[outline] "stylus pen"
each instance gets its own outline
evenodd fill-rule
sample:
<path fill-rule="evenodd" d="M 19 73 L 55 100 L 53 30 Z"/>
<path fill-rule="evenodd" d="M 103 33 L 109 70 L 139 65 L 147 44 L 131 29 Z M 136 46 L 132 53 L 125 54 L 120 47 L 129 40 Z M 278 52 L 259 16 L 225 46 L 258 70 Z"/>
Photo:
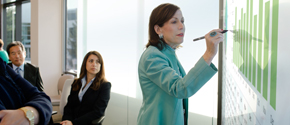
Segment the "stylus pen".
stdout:
<path fill-rule="evenodd" d="M 197 38 L 193 39 L 193 41 L 197 41 L 205 38 L 205 36 L 204 36 Z M 216 32 L 211 32 L 213 33 L 210 33 L 212 37 L 216 35 Z M 225 33 L 229 30 L 224 30 L 220 33 Z M 213 35 L 212 36 L 212 34 L 213 34 Z"/>

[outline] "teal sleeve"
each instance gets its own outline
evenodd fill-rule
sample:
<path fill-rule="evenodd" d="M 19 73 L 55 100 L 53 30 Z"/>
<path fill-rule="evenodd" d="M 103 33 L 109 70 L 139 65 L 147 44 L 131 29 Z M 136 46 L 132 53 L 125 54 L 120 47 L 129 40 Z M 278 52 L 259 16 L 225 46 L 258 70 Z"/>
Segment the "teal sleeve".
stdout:
<path fill-rule="evenodd" d="M 147 56 L 147 58 L 144 58 L 143 62 L 144 74 L 145 72 L 144 77 L 146 77 L 149 79 L 167 93 L 177 98 L 187 98 L 191 96 L 197 92 L 217 71 L 217 70 L 214 65 L 210 66 L 206 63 L 202 57 L 199 60 L 196 64 L 183 78 L 178 75 L 175 70 L 171 67 L 169 63 L 169 59 L 164 55 L 154 52 Z"/>
<path fill-rule="evenodd" d="M 5 51 L 0 51 L 0 56 L 3 60 L 4 61 L 7 63 L 9 62 L 9 58 L 7 52 Z"/>

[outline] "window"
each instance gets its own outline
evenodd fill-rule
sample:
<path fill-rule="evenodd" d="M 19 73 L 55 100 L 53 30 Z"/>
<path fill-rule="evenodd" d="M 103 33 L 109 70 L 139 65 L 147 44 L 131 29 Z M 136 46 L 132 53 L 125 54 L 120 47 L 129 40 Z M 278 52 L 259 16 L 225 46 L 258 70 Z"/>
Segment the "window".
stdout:
<path fill-rule="evenodd" d="M 118 115 L 118 119 L 115 119 L 111 122 L 107 122 L 113 124 L 117 122 L 121 124 L 136 124 L 139 109 L 136 110 L 136 107 L 141 107 L 142 101 L 142 93 L 138 77 L 138 65 L 140 57 L 145 48 L 145 46 L 148 41 L 148 30 L 149 18 L 151 11 L 161 3 L 165 3 L 167 0 L 108 0 L 110 1 L 102 0 L 67 0 L 67 17 L 67 33 L 67 37 L 71 31 L 75 31 L 74 27 L 69 27 L 69 22 L 74 22 L 71 20 L 77 18 L 75 22 L 77 31 L 77 62 L 79 71 L 84 55 L 89 51 L 95 50 L 101 53 L 104 61 L 106 77 L 111 83 L 113 87 L 111 88 L 112 98 L 115 102 L 110 102 L 112 105 L 108 106 L 108 112 L 105 118 L 116 118 L 114 112 L 109 110 L 116 109 L 113 105 L 118 105 L 118 109 L 122 109 L 122 113 Z M 176 53 L 186 72 L 188 72 L 201 57 L 207 47 L 203 42 L 195 43 L 191 42 L 194 37 L 202 36 L 218 24 L 218 1 L 212 0 L 210 1 L 216 4 L 211 4 L 209 11 L 199 11 L 204 9 L 204 6 L 209 6 L 207 2 L 187 0 L 185 1 L 175 1 L 174 4 L 180 6 L 185 17 L 187 30 L 182 49 L 178 49 Z M 190 105 L 189 114 L 189 125 L 200 121 L 193 120 L 195 116 L 207 118 L 208 124 L 212 124 L 216 118 L 216 112 L 217 74 L 192 98 L 188 100 Z M 196 19 L 200 14 L 209 15 L 202 19 Z M 70 16 L 73 9 L 76 10 L 76 17 Z M 206 103 L 193 103 L 198 102 L 207 97 Z M 217 66 L 217 56 L 212 62 Z M 70 9 L 69 6 L 77 5 Z M 199 25 L 205 23 L 208 25 Z M 193 5 L 193 7 L 187 5 Z"/>
<path fill-rule="evenodd" d="M 4 42 L 4 47 L 2 48 L 6 49 L 7 45 L 12 42 L 15 41 L 21 41 L 23 44 L 25 48 L 26 52 L 26 61 L 30 61 L 31 60 L 30 47 L 30 33 L 31 13 L 31 7 L 30 0 L 2 0 L 2 4 L 3 8 L 1 11 L 3 12 L 3 21 L 2 19 L 3 25 L 2 24 L 3 30 L 3 34 L 2 38 Z"/>
<path fill-rule="evenodd" d="M 67 0 L 66 7 L 66 11 L 65 9 L 66 14 L 65 25 L 66 26 L 65 31 L 65 68 L 65 72 L 76 73 L 77 69 L 77 2 L 79 1 L 75 0 Z"/>
<path fill-rule="evenodd" d="M 17 0 L 3 0 L 3 3 L 8 3 L 16 1 Z"/>

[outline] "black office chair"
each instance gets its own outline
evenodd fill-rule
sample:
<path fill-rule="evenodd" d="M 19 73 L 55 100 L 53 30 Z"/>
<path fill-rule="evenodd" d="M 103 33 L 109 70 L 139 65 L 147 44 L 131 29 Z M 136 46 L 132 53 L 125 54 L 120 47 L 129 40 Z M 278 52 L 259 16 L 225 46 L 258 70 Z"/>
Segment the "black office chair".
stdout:
<path fill-rule="evenodd" d="M 102 123 L 105 118 L 105 116 L 103 116 L 97 119 L 92 121 L 92 125 L 102 125 Z"/>

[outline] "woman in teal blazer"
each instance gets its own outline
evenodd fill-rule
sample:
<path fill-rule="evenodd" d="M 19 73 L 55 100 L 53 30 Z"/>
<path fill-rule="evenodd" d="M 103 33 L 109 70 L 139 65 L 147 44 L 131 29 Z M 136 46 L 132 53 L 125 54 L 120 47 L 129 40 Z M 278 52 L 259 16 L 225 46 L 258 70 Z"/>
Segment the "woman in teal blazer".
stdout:
<path fill-rule="evenodd" d="M 168 4 L 161 4 L 152 11 L 149 23 L 149 41 L 146 46 L 147 48 L 143 53 L 140 59 L 138 67 L 139 80 L 143 96 L 143 103 L 139 112 L 137 121 L 138 125 L 187 125 L 188 109 L 188 102 L 187 98 L 195 94 L 217 71 L 217 69 L 211 62 L 217 52 L 218 45 L 223 39 L 220 28 L 210 31 L 216 33 L 216 35 L 211 37 L 209 33 L 205 35 L 207 50 L 191 70 L 186 74 L 176 56 L 175 51 L 183 41 L 183 39 L 185 28 L 183 23 L 184 19 L 180 9 L 175 5 L 166 3 Z"/>

